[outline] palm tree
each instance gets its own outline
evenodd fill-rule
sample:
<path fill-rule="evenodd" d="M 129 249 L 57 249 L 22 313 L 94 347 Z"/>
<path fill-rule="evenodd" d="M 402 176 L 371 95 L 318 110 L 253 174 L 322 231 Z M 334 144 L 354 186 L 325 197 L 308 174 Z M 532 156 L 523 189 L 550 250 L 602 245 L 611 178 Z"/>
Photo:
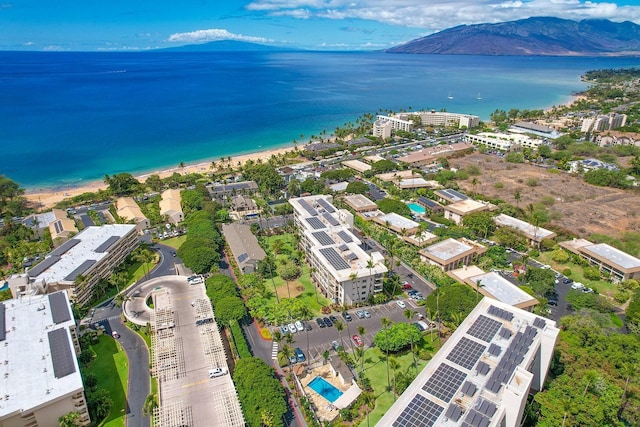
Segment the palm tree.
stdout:
<path fill-rule="evenodd" d="M 363 346 L 362 350 L 361 359 L 361 374 L 360 374 L 362 377 L 364 370 L 364 353 L 366 350 Z M 357 329 L 359 334 L 361 338 L 365 336 L 366 331 L 365 327 L 361 325 L 359 325 Z"/>
<path fill-rule="evenodd" d="M 128 295 L 123 293 L 119 293 L 114 297 L 113 301 L 115 305 L 119 307 L 122 306 L 123 303 L 131 300 L 131 297 Z"/>
<path fill-rule="evenodd" d="M 75 427 L 80 425 L 80 416 L 79 412 L 74 411 L 67 414 L 59 418 L 59 427 Z"/>
<path fill-rule="evenodd" d="M 134 258 L 136 261 L 141 263 L 144 269 L 145 273 L 145 280 L 148 280 L 149 270 L 149 264 L 155 260 L 155 255 L 148 249 L 143 249 L 138 251 L 134 256 Z"/>
<path fill-rule="evenodd" d="M 337 320 L 334 324 L 338 332 L 339 337 L 339 341 L 340 345 L 344 348 L 343 343 L 341 337 L 341 333 L 344 329 L 345 326 L 343 322 L 339 320 Z"/>
<path fill-rule="evenodd" d="M 391 320 L 387 317 L 383 317 L 382 319 L 381 317 L 381 324 L 385 331 L 385 336 L 386 358 L 386 367 L 387 377 L 388 383 L 387 390 L 390 390 L 390 386 L 389 365 L 389 360 L 388 337 L 388 328 L 391 324 Z"/>
<path fill-rule="evenodd" d="M 477 280 L 475 283 L 476 299 L 476 304 L 478 303 L 479 293 L 479 288 L 485 286 L 480 282 L 482 282 L 481 280 Z"/>
<path fill-rule="evenodd" d="M 376 400 L 374 394 L 370 392 L 364 392 L 362 396 L 363 399 L 363 403 L 366 407 L 367 419 L 367 426 L 370 427 L 369 419 L 369 415 L 372 410 L 374 409 Z"/>
<path fill-rule="evenodd" d="M 406 318 L 410 321 L 414 316 L 417 312 L 408 308 L 406 309 L 405 309 L 403 313 Z M 414 352 L 414 348 L 413 335 L 411 335 L 411 352 L 413 356 L 414 367 L 417 369 L 417 363 Z"/>
<path fill-rule="evenodd" d="M 286 345 L 282 346 L 281 352 L 284 357 L 285 357 L 287 366 L 290 362 L 290 357 L 292 357 L 294 353 L 294 352 L 293 348 L 288 344 L 284 344 Z M 291 336 L 292 335 L 287 335 L 287 337 Z"/>
<path fill-rule="evenodd" d="M 388 363 L 393 371 L 394 386 L 393 387 L 394 400 L 397 399 L 396 384 L 396 371 L 399 367 L 400 365 L 396 358 L 394 357 L 390 357 L 388 361 Z"/>

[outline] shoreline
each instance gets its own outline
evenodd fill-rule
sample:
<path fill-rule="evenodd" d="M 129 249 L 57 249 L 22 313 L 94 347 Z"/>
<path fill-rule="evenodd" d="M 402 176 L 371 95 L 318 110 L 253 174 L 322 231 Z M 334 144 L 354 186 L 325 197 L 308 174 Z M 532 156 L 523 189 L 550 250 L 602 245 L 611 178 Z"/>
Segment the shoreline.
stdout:
<path fill-rule="evenodd" d="M 186 163 L 183 168 L 176 166 L 171 168 L 150 170 L 132 174 L 138 181 L 145 182 L 148 177 L 152 175 L 157 175 L 161 178 L 165 178 L 177 173 L 182 175 L 196 173 L 206 173 L 211 172 L 211 162 L 219 163 L 221 157 L 227 158 L 231 157 L 230 163 L 233 167 L 237 167 L 239 162 L 241 166 L 249 160 L 257 161 L 259 159 L 269 159 L 271 156 L 289 152 L 295 148 L 293 144 L 290 143 L 283 146 L 276 147 L 248 153 L 226 156 L 213 157 L 206 160 L 200 160 L 190 164 Z M 37 188 L 25 188 L 25 192 L 24 196 L 28 202 L 36 205 L 41 209 L 47 209 L 51 208 L 61 201 L 87 192 L 95 192 L 101 190 L 105 190 L 108 186 L 101 180 L 94 180 L 76 184 Z M 298 144 L 299 148 L 305 144 Z"/>

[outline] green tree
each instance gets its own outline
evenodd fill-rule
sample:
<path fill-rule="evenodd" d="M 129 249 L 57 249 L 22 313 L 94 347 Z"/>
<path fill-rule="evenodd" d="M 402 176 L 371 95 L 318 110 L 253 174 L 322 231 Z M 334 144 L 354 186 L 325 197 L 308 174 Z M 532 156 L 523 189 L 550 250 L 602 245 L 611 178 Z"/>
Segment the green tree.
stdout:
<path fill-rule="evenodd" d="M 111 176 L 105 174 L 104 183 L 108 186 L 108 190 L 114 195 L 119 196 L 129 196 L 136 193 L 141 192 L 141 184 L 129 173 L 122 173 Z"/>
<path fill-rule="evenodd" d="M 240 321 L 246 314 L 246 309 L 243 300 L 237 296 L 227 296 L 218 301 L 214 308 L 217 322 L 222 325 L 228 325 L 232 321 Z"/>
<path fill-rule="evenodd" d="M 406 323 L 394 323 L 394 324 L 379 331 L 374 337 L 374 343 L 381 351 L 397 352 L 408 347 L 413 343 L 416 343 L 420 341 L 422 337 L 421 333 L 414 325 Z"/>
<path fill-rule="evenodd" d="M 12 180 L 4 175 L 0 175 L 0 216 L 15 216 L 21 214 L 24 207 L 25 200 L 23 197 L 25 190 Z"/>
<path fill-rule="evenodd" d="M 79 412 L 74 411 L 67 414 L 59 418 L 59 427 L 76 427 L 81 425 L 80 416 Z"/>
<path fill-rule="evenodd" d="M 368 186 L 364 183 L 361 181 L 352 181 L 347 185 L 346 192 L 352 194 L 361 194 L 365 195 L 369 194 L 370 190 Z"/>
<path fill-rule="evenodd" d="M 400 215 L 409 216 L 411 212 L 408 206 L 400 201 L 395 199 L 385 198 L 377 202 L 378 207 L 381 211 L 385 213 L 389 213 L 394 212 Z"/>
<path fill-rule="evenodd" d="M 463 225 L 471 230 L 476 236 L 485 238 L 494 231 L 496 227 L 493 219 L 494 215 L 492 212 L 478 212 L 472 213 L 463 217 Z"/>

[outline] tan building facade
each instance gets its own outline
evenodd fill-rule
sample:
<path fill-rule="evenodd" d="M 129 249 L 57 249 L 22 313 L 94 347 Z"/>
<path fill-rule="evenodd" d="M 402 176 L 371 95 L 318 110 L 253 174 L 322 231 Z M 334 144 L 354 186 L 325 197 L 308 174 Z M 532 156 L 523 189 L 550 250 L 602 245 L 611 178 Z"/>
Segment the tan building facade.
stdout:
<path fill-rule="evenodd" d="M 419 251 L 422 261 L 440 267 L 444 272 L 465 266 L 471 265 L 476 257 L 486 252 L 487 248 L 477 243 L 464 238 L 457 240 L 450 238 L 427 247 Z"/>
<path fill-rule="evenodd" d="M 119 197 L 116 202 L 116 207 L 118 216 L 128 222 L 135 224 L 138 231 L 141 234 L 150 227 L 150 221 L 142 212 L 139 206 L 132 197 Z"/>
<path fill-rule="evenodd" d="M 184 216 L 181 205 L 181 197 L 180 190 L 176 189 L 170 189 L 163 192 L 161 201 L 159 203 L 161 217 L 166 217 L 169 222 L 173 224 L 177 224 L 184 221 Z"/>

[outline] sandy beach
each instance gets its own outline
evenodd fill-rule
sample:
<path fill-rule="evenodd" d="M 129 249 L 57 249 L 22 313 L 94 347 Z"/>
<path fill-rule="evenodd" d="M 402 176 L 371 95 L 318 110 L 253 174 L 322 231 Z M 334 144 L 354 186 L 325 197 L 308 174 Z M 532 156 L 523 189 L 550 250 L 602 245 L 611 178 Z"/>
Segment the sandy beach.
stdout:
<path fill-rule="evenodd" d="M 93 192 L 107 188 L 103 181 L 97 180 L 85 184 L 66 188 L 58 188 L 47 190 L 42 190 L 38 189 L 34 190 L 27 189 L 25 195 L 28 201 L 35 205 L 45 210 L 54 206 L 63 199 L 72 197 L 87 192 Z M 201 173 L 205 174 L 212 171 L 210 166 L 212 161 L 220 164 L 220 157 L 192 164 L 185 164 L 185 168 L 175 167 L 168 169 L 152 171 L 136 175 L 135 176 L 140 182 L 144 182 L 150 175 L 157 175 L 164 178 L 169 176 L 176 172 L 182 174 Z M 231 164 L 234 168 L 250 160 L 256 161 L 261 158 L 264 161 L 268 160 L 272 155 L 277 155 L 293 150 L 293 145 L 279 148 L 272 149 L 246 154 L 231 156 Z"/>

